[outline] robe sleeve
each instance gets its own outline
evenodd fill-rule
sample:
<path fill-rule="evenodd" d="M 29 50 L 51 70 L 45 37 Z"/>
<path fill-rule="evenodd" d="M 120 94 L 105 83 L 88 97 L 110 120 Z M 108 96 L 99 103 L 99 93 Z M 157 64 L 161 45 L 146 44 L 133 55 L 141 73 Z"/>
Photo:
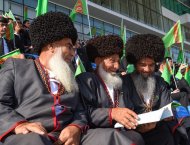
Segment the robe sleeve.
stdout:
<path fill-rule="evenodd" d="M 97 85 L 96 81 L 97 81 L 93 74 L 87 73 L 83 73 L 77 77 L 77 80 L 79 87 L 81 97 L 86 110 L 87 110 L 88 118 L 89 123 L 91 127 L 110 127 L 114 126 L 112 125 L 111 108 L 103 108 L 98 102 L 98 90 L 99 92 L 98 88 L 101 87 Z"/>
<path fill-rule="evenodd" d="M 73 123 L 72 121 L 70 125 L 69 123 L 69 126 L 74 126 L 78 127 L 81 131 L 83 133 L 85 133 L 88 129 L 89 128 L 87 118 L 87 114 L 85 110 L 83 104 L 82 106 L 82 102 L 81 98 L 79 98 L 78 94 L 75 99 L 77 99 L 77 107 L 75 109 L 74 111 L 73 109 L 74 115 Z"/>
<path fill-rule="evenodd" d="M 26 120 L 21 115 L 17 113 L 16 109 L 18 105 L 17 103 L 17 99 L 15 95 L 14 86 L 16 85 L 20 85 L 15 83 L 15 71 L 14 62 L 12 58 L 10 59 L 9 59 L 4 63 L 3 67 L 0 71 L 0 111 L 0 133 L 0 140 L 8 134 L 13 131 L 16 126 L 21 123 L 26 122 Z"/>

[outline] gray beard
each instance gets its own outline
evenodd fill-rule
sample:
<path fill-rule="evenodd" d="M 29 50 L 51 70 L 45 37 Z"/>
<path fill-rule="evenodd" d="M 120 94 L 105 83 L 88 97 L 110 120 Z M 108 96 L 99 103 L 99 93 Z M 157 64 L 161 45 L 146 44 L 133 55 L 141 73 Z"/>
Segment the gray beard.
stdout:
<path fill-rule="evenodd" d="M 115 73 L 109 73 L 104 70 L 102 65 L 101 63 L 98 67 L 98 73 L 102 79 L 106 84 L 110 86 L 110 85 L 113 86 L 114 89 L 120 89 L 122 86 L 122 79 Z"/>
<path fill-rule="evenodd" d="M 78 86 L 75 80 L 74 75 L 70 67 L 69 68 L 69 64 L 63 59 L 62 54 L 61 48 L 57 47 L 59 48 L 54 48 L 59 50 L 51 57 L 53 58 L 50 58 L 49 62 L 49 66 L 51 70 L 55 75 L 57 80 L 60 81 L 60 82 L 64 87 L 66 91 L 70 93 L 71 92 L 79 91 L 78 90 Z"/>
<path fill-rule="evenodd" d="M 132 74 L 132 78 L 136 89 L 139 95 L 142 95 L 144 97 L 144 101 L 148 104 L 151 103 L 149 102 L 151 98 L 154 94 L 156 85 L 156 81 L 154 76 L 149 76 L 145 78 L 146 77 L 144 77 L 140 74 L 135 72 L 135 73 Z"/>

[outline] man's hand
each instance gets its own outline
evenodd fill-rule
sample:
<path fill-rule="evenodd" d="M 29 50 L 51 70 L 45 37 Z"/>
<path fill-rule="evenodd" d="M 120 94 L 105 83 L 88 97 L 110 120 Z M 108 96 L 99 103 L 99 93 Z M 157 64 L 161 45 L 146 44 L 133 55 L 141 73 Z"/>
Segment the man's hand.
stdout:
<path fill-rule="evenodd" d="M 124 125 L 125 128 L 130 129 L 136 129 L 137 124 L 138 125 L 137 121 L 138 117 L 136 113 L 129 109 L 125 108 L 113 108 L 112 111 L 111 115 L 114 120 L 123 125 Z"/>
<path fill-rule="evenodd" d="M 177 93 L 181 91 L 179 89 L 175 89 L 175 90 L 170 93 L 172 94 Z"/>
<path fill-rule="evenodd" d="M 19 124 L 14 130 L 15 134 L 28 134 L 26 133 L 32 132 L 42 135 L 46 135 L 47 133 L 46 129 L 44 128 L 40 122 L 36 122 L 32 123 L 27 122 L 25 123 Z"/>
<path fill-rule="evenodd" d="M 142 133 L 148 132 L 149 131 L 155 128 L 156 127 L 156 123 L 155 122 L 153 123 L 149 123 L 141 125 L 138 127 L 137 126 L 137 131 L 141 132 Z"/>
<path fill-rule="evenodd" d="M 62 130 L 60 135 L 59 138 L 63 143 L 65 145 L 79 145 L 80 141 L 81 131 L 80 129 L 74 126 L 68 126 Z"/>

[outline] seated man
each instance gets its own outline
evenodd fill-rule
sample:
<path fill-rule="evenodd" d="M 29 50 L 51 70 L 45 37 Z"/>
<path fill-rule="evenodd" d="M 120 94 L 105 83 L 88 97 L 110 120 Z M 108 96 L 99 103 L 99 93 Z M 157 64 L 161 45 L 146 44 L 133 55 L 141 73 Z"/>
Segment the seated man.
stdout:
<path fill-rule="evenodd" d="M 123 100 L 123 95 L 121 90 L 122 86 L 122 81 L 120 77 L 115 73 L 119 68 L 119 63 L 123 48 L 123 44 L 122 40 L 119 36 L 113 35 L 109 35 L 105 36 L 99 36 L 92 39 L 87 42 L 86 50 L 89 60 L 96 63 L 97 67 L 96 72 L 87 72 L 80 74 L 77 78 L 77 80 L 83 101 L 85 106 L 88 111 L 88 117 L 90 128 L 86 134 L 82 138 L 82 145 L 119 145 L 123 144 L 128 145 L 136 144 L 134 145 L 143 145 L 144 143 L 141 136 L 137 132 L 130 130 L 126 130 L 124 129 L 119 131 L 116 129 L 114 129 L 114 123 L 118 122 L 124 125 L 128 129 L 135 129 L 137 125 L 137 115 L 132 111 L 126 108 L 119 108 Z"/>
<path fill-rule="evenodd" d="M 77 39 L 77 32 L 70 18 L 66 15 L 60 12 L 50 12 L 36 18 L 31 25 L 31 30 L 30 28 L 32 44 L 39 53 L 39 59 L 35 60 L 19 59 L 8 59 L 0 71 L 0 115 L 1 113 L 0 122 L 0 139 L 4 145 L 51 145 L 55 142 L 56 145 L 60 144 L 75 145 L 79 144 L 81 133 L 87 128 L 86 123 L 85 114 L 80 103 L 78 92 L 78 88 L 72 72 L 69 67 L 69 65 L 75 53 L 73 46 Z"/>
<path fill-rule="evenodd" d="M 164 81 L 161 77 L 154 74 L 155 68 L 155 63 L 163 61 L 164 55 L 164 45 L 162 40 L 160 37 L 150 34 L 140 34 L 132 37 L 127 41 L 126 46 L 126 56 L 128 63 L 135 65 L 135 71 L 131 74 L 124 76 L 123 88 L 125 101 L 124 107 L 128 107 L 132 109 L 135 113 L 139 114 L 151 111 L 157 110 L 162 107 L 168 104 L 172 101 L 170 94 Z M 155 123 L 151 123 L 138 126 L 136 130 L 142 135 L 146 145 L 174 145 L 174 139 L 171 132 L 168 127 L 166 121 L 162 121 Z M 169 118 L 165 120 L 170 120 Z"/>

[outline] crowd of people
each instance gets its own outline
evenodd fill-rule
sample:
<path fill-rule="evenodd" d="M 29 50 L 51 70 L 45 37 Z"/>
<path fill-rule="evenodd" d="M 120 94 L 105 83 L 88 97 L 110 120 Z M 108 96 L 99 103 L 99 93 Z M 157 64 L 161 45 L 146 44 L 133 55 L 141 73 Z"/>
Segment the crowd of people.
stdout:
<path fill-rule="evenodd" d="M 187 66 L 182 64 L 178 67 L 182 75 L 181 79 L 170 78 L 172 83 L 167 84 L 161 76 L 166 61 L 170 61 L 171 68 L 174 66 L 171 58 L 164 58 L 165 47 L 161 38 L 152 34 L 138 34 L 128 39 L 125 47 L 122 39 L 117 35 L 113 35 L 97 36 L 87 41 L 82 41 L 78 40 L 77 30 L 68 15 L 60 12 L 49 12 L 34 19 L 30 26 L 29 21 L 24 22 L 25 27 L 23 27 L 19 19 L 13 22 L 15 33 L 14 40 L 9 40 L 4 37 L 7 27 L 11 20 L 1 16 L 0 19 L 0 55 L 3 55 L 15 49 L 20 49 L 21 53 L 35 52 L 39 57 L 35 59 L 21 59 L 11 58 L 7 59 L 0 70 L 0 140 L 3 145 L 79 145 L 186 145 L 190 145 L 190 121 L 188 117 L 178 119 L 174 117 L 167 118 L 158 122 L 152 122 L 145 124 L 138 125 L 138 114 L 154 111 L 159 109 L 175 100 L 180 102 L 184 106 L 188 106 L 190 98 L 190 90 L 189 85 L 184 78 L 184 70 Z M 85 67 L 86 71 L 74 77 L 74 72 L 77 67 L 74 58 L 76 54 L 80 57 Z M 131 64 L 134 65 L 134 71 L 128 74 L 126 65 L 121 63 Z M 123 55 L 123 49 L 126 49 L 125 62 L 119 60 Z M 116 123 L 121 123 L 124 127 L 116 128 L 114 127 Z M 91 63 L 95 64 L 97 68 L 92 68 Z"/>

